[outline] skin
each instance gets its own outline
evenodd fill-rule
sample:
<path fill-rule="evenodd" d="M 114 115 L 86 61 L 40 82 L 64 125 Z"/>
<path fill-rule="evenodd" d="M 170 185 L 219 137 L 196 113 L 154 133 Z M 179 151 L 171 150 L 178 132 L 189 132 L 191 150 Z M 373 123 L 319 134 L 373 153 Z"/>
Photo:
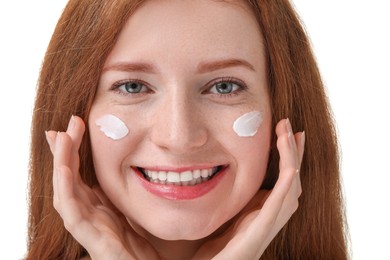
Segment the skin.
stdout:
<path fill-rule="evenodd" d="M 261 46 L 262 38 L 256 27 L 256 21 L 244 11 L 236 6 L 224 3 L 210 4 L 208 0 L 195 3 L 188 1 L 148 2 L 130 18 L 106 62 L 97 93 L 89 118 L 89 124 L 96 174 L 106 195 L 142 234 L 149 238 L 150 234 L 164 240 L 197 240 L 209 235 L 240 211 L 258 190 L 264 177 L 270 148 L 271 116 L 265 71 L 265 63 L 264 54 Z M 168 200 L 152 195 L 139 184 L 131 167 L 156 168 L 161 170 L 186 168 L 197 169 L 215 167 L 219 165 L 228 165 L 228 169 L 219 186 L 199 199 L 187 201 Z M 130 134 L 116 142 L 104 137 L 95 124 L 96 119 L 107 113 L 114 114 L 124 121 L 130 129 Z M 240 138 L 232 129 L 233 122 L 243 114 L 254 110 L 263 112 L 264 121 L 254 138 Z M 213 82 L 230 77 L 245 82 L 248 89 L 223 96 L 213 93 Z M 130 79 L 140 79 L 146 82 L 144 92 L 131 95 L 124 91 L 111 89 L 114 83 Z M 245 60 L 253 66 L 253 70 L 242 65 L 224 66 L 215 70 L 205 67 L 216 62 L 225 62 L 231 59 Z M 146 64 L 152 69 L 129 71 L 114 67 L 119 63 Z M 243 42 L 248 42 L 246 48 L 238 48 Z M 192 15 L 188 15 L 187 9 L 193 10 Z M 197 22 L 200 16 L 204 18 L 201 23 Z M 252 28 L 242 32 L 241 28 Z"/>
<path fill-rule="evenodd" d="M 277 125 L 278 147 L 281 158 L 279 179 L 272 192 L 259 190 L 266 171 L 271 135 L 271 116 L 270 101 L 267 93 L 266 68 L 261 35 L 254 17 L 245 7 L 222 2 L 206 1 L 151 1 L 140 7 L 125 25 L 113 50 L 106 61 L 88 123 L 96 173 L 100 186 L 92 189 L 83 184 L 78 173 L 79 160 L 78 151 L 85 126 L 80 118 L 72 117 L 66 132 L 48 131 L 47 139 L 54 157 L 53 185 L 54 189 L 54 206 L 64 220 L 65 226 L 94 259 L 208 259 L 215 258 L 258 259 L 274 237 L 296 210 L 301 189 L 298 171 L 304 150 L 304 133 L 293 134 L 290 122 L 284 119 Z M 165 199 L 150 193 L 140 184 L 132 167 L 170 169 L 215 167 L 219 165 L 226 165 L 226 170 L 215 188 L 201 197 L 189 200 Z M 95 124 L 95 120 L 105 114 L 113 114 L 124 120 L 131 132 L 118 142 L 107 138 Z M 263 121 L 255 136 L 242 138 L 233 131 L 232 124 L 240 115 L 253 111 L 262 111 Z M 141 93 L 128 94 L 123 86 L 112 88 L 130 80 L 143 80 Z M 216 81 L 230 82 L 232 78 L 235 84 L 231 94 L 216 93 Z M 123 63 L 133 64 L 124 70 Z"/>

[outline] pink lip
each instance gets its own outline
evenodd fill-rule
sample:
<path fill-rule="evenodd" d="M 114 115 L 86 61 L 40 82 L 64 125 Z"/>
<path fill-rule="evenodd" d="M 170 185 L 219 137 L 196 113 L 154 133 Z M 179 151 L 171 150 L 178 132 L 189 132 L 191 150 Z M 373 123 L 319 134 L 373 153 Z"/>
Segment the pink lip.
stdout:
<path fill-rule="evenodd" d="M 136 174 L 137 178 L 140 182 L 143 187 L 149 192 L 155 195 L 166 199 L 173 200 L 190 200 L 198 198 L 208 193 L 216 187 L 223 177 L 228 167 L 224 167 L 221 171 L 217 173 L 214 177 L 207 181 L 197 185 L 193 186 L 184 186 L 168 185 L 153 183 L 148 181 L 144 178 L 142 173 L 136 168 L 132 168 Z"/>

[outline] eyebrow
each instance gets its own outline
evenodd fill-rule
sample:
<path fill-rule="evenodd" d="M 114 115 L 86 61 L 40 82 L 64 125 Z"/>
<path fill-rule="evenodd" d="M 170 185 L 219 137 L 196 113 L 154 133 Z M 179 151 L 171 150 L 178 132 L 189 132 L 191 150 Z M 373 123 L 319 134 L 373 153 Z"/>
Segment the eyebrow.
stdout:
<path fill-rule="evenodd" d="M 120 71 L 133 72 L 137 72 L 152 73 L 152 74 L 156 73 L 156 69 L 152 64 L 139 62 L 141 63 L 123 62 L 118 62 L 103 68 L 103 73 L 109 71 Z"/>
<path fill-rule="evenodd" d="M 254 67 L 252 64 L 245 60 L 241 59 L 237 59 L 233 58 L 234 59 L 216 60 L 216 61 L 200 63 L 197 69 L 198 73 L 203 73 L 210 72 L 222 69 L 233 67 L 241 66 L 253 71 L 255 71 Z"/>
<path fill-rule="evenodd" d="M 233 58 L 231 59 L 218 60 L 209 62 L 204 62 L 200 63 L 197 67 L 197 72 L 201 74 L 214 71 L 232 67 L 237 67 L 241 66 L 253 71 L 255 71 L 254 66 L 246 60 Z M 103 68 L 103 73 L 109 71 L 118 71 L 135 72 L 139 72 L 155 74 L 157 71 L 155 67 L 151 63 L 135 62 L 137 63 L 129 62 L 118 62 Z"/>

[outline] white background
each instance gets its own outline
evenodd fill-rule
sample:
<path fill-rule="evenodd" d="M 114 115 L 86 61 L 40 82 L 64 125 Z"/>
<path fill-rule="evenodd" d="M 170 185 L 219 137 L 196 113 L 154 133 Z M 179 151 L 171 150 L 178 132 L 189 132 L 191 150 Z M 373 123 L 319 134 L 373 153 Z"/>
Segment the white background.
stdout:
<path fill-rule="evenodd" d="M 390 259 L 389 247 L 390 223 L 390 172 L 389 168 L 390 156 L 390 95 L 388 90 L 390 86 L 390 9 L 388 0 L 295 0 L 294 2 L 310 35 L 320 68 L 328 89 L 328 93 L 337 123 L 342 151 L 342 173 L 347 204 L 347 211 L 353 250 L 353 259 Z M 21 0 L 17 1 L 1 1 L 0 6 L 0 206 L 0 259 L 21 259 L 25 251 L 27 212 L 26 198 L 29 139 L 30 124 L 35 88 L 41 61 L 57 20 L 66 2 L 65 0 Z"/>

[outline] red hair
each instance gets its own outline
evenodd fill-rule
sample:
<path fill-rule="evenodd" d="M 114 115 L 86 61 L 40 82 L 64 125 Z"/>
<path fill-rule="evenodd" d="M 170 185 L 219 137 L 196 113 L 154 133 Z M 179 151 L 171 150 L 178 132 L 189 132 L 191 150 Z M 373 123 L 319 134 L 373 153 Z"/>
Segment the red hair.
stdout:
<path fill-rule="evenodd" d="M 298 18 L 290 3 L 286 0 L 244 0 L 255 15 L 261 29 L 267 54 L 269 91 L 272 103 L 273 127 L 280 119 L 289 117 L 295 130 L 305 130 L 306 136 L 305 153 L 301 170 L 301 176 L 303 192 L 298 210 L 266 250 L 262 258 L 267 259 L 347 259 L 346 230 L 342 192 L 339 173 L 338 145 L 332 118 L 324 88 L 308 39 Z M 114 45 L 122 27 L 129 17 L 143 1 L 107 0 L 70 0 L 58 23 L 47 50 L 40 75 L 32 124 L 32 137 L 30 161 L 30 205 L 28 246 L 27 259 L 78 259 L 87 253 L 64 228 L 62 220 L 53 207 L 52 172 L 52 157 L 43 132 L 50 129 L 65 130 L 71 114 L 78 115 L 86 121 L 93 101 L 104 62 Z M 80 151 L 80 173 L 84 181 L 90 185 L 97 183 L 94 173 L 89 137 L 87 129 Z M 271 153 L 267 175 L 262 188 L 272 188 L 277 178 L 279 158 L 276 146 L 276 137 L 273 136 Z"/>

